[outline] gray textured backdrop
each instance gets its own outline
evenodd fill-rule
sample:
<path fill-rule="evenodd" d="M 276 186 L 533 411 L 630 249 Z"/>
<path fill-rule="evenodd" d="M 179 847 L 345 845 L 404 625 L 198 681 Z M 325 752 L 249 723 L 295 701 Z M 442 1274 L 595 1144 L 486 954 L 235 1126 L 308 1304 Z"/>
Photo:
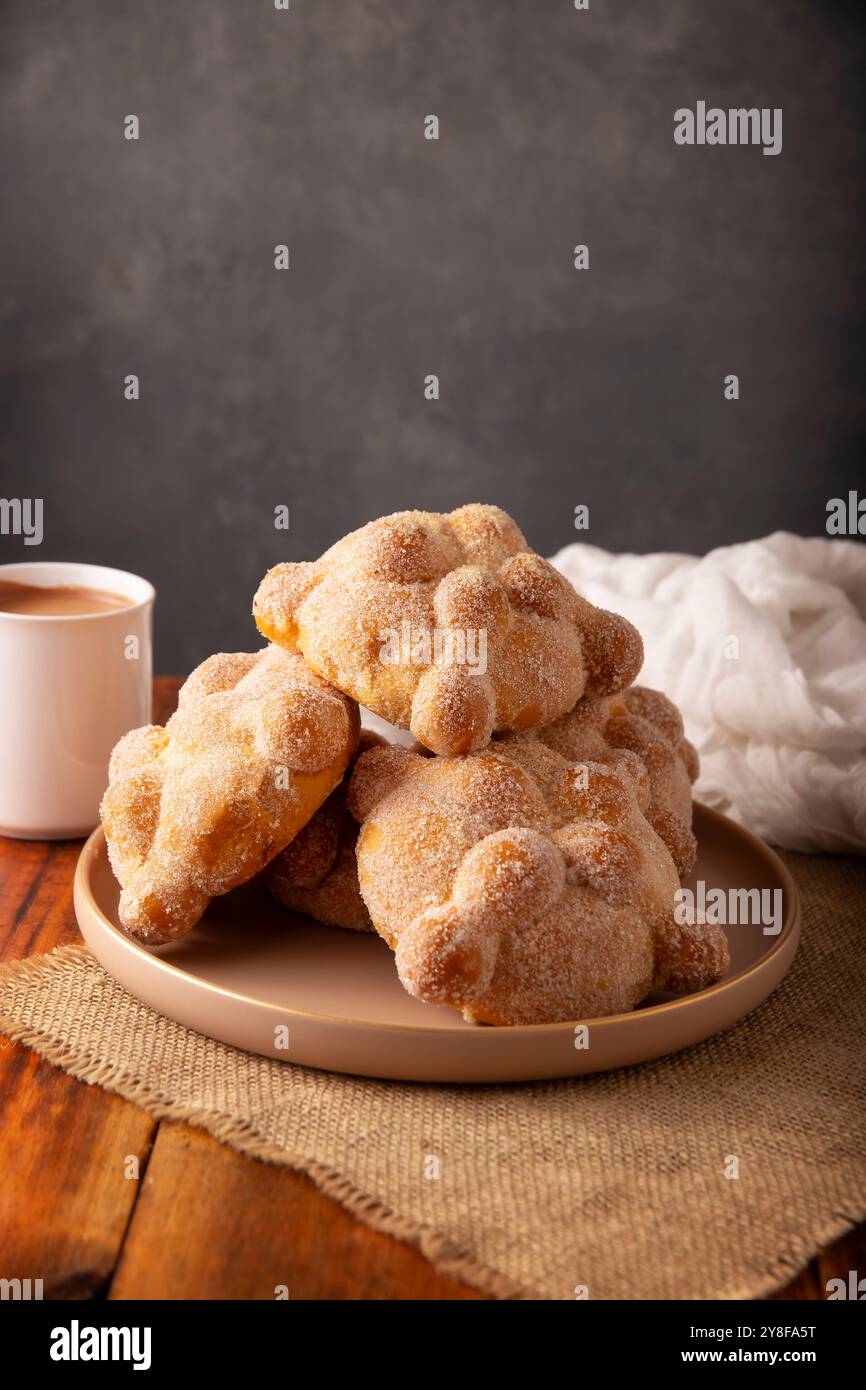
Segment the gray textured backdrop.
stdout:
<path fill-rule="evenodd" d="M 491 499 L 511 509 L 536 547 L 548 552 L 571 540 L 574 504 L 590 505 L 590 542 L 616 549 L 703 549 L 781 528 L 820 533 L 827 498 L 856 485 L 863 438 L 863 6 L 822 0 L 592 0 L 588 14 L 561 0 L 296 0 L 284 14 L 268 0 L 2 0 L 0 46 L 3 195 L 0 441 L 3 495 L 44 496 L 46 533 L 41 552 L 0 537 L 0 560 L 79 557 L 134 568 L 158 584 L 158 666 L 183 671 L 212 650 L 255 645 L 248 604 L 262 572 L 280 558 L 311 558 L 341 533 L 384 511 Z M 784 108 L 784 150 L 774 159 L 753 148 L 678 148 L 673 141 L 673 110 L 697 102 Z M 273 530 L 275 504 L 292 507 L 290 535 Z M 123 376 L 140 374 L 142 400 L 123 401 Z M 722 400 L 725 373 L 741 376 L 740 402 Z M 574 243 L 590 244 L 590 271 L 572 269 Z M 273 270 L 273 246 L 289 243 L 291 271 Z M 140 142 L 122 139 L 125 114 L 141 117 Z M 422 138 L 426 113 L 441 118 L 439 143 Z M 424 401 L 423 378 L 438 373 L 442 399 Z"/>

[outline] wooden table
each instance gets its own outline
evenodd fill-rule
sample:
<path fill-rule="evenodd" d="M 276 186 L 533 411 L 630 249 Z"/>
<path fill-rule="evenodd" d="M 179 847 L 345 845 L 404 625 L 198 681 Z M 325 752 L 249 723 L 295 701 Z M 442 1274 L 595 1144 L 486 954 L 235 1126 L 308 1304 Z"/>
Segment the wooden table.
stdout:
<path fill-rule="evenodd" d="M 272 1299 L 275 1284 L 285 1284 L 300 1299 L 471 1299 L 483 1296 L 450 1278 L 438 1275 L 416 1249 L 366 1228 L 299 1174 L 247 1158 L 185 1123 L 156 1121 L 129 1101 L 78 1081 L 0 1036 L 0 1277 L 42 1278 L 45 1298 L 171 1298 Z M 0 960 L 24 957 L 80 940 L 72 906 L 72 879 L 79 843 L 0 840 Z M 827 1280 L 857 1269 L 866 1274 L 866 1224 L 820 1253 L 776 1299 L 823 1299 Z M 163 723 L 173 709 L 180 680 L 166 677 L 155 681 L 155 718 Z M 126 1179 L 124 1166 L 129 1154 L 139 1158 L 139 1181 Z"/>

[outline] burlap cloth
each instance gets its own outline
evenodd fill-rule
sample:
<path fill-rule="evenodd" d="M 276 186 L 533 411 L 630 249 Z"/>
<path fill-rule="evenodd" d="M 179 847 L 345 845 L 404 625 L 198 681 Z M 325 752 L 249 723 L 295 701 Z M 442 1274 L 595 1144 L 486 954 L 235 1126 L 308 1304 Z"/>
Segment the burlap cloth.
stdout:
<path fill-rule="evenodd" d="M 584 1285 L 590 1298 L 740 1298 L 761 1295 L 787 1282 L 817 1249 L 866 1216 L 864 1141 L 864 1058 L 866 1032 L 866 860 L 785 855 L 801 887 L 804 913 L 802 945 L 787 979 L 772 998 L 733 1031 L 668 1059 L 596 1077 L 515 1086 L 443 1087 L 368 1081 L 306 1070 L 242 1053 L 167 1021 L 126 994 L 82 946 L 68 947 L 0 969 L 0 1028 L 75 1075 L 119 1093 L 160 1116 L 188 1119 L 247 1154 L 300 1169 L 365 1223 L 417 1244 L 436 1266 L 498 1296 L 570 1299 Z M 739 1160 L 739 1178 L 725 1177 L 731 1155 Z"/>

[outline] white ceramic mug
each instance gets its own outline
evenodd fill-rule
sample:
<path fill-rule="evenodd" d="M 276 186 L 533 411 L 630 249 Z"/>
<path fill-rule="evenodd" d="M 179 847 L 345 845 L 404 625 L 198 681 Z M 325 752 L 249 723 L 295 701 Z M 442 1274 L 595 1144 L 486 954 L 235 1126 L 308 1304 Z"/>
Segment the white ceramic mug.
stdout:
<path fill-rule="evenodd" d="M 127 730 L 150 722 L 152 693 L 152 609 L 156 591 L 147 580 L 114 568 L 56 561 L 0 565 L 0 580 L 51 587 L 73 585 L 117 593 L 131 601 L 126 607 L 77 615 L 35 615 L 0 612 L 0 834 L 19 838 L 58 839 L 87 835 L 97 823 L 99 804 L 107 783 L 109 757 L 114 744 Z"/>

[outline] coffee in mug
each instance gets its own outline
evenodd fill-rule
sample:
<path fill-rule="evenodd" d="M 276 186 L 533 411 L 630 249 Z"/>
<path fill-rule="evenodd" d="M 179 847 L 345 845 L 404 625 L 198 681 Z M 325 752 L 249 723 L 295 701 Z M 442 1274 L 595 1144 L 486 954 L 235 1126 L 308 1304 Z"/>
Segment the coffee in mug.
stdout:
<path fill-rule="evenodd" d="M 45 616 L 69 616 L 111 611 L 132 605 L 133 600 L 123 595 L 82 585 L 39 585 L 0 579 L 0 612 Z"/>

